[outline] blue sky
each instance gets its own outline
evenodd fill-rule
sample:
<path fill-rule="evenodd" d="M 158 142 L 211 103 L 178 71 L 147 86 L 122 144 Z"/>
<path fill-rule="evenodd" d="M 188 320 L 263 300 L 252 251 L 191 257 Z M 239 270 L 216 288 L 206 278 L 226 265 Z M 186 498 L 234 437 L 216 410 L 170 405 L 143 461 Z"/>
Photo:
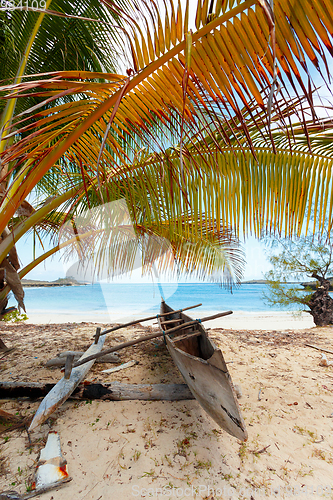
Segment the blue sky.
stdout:
<path fill-rule="evenodd" d="M 263 273 L 269 270 L 270 266 L 265 255 L 265 248 L 264 244 L 252 237 L 243 242 L 243 247 L 246 253 L 246 264 L 244 280 L 259 279 L 263 279 Z M 25 279 L 54 280 L 64 277 L 69 266 L 59 258 L 59 254 L 55 254 L 55 256 L 48 259 L 43 263 L 38 266 L 27 275 Z M 23 267 L 33 260 L 33 254 L 32 239 L 23 237 L 17 244 L 17 248 L 21 262 Z M 141 273 L 138 269 L 129 277 L 119 278 L 123 282 L 145 282 L 150 281 L 150 277 L 141 278 Z M 44 252 L 39 246 L 36 251 L 36 257 Z M 47 246 L 44 251 L 46 251 L 50 248 Z"/>

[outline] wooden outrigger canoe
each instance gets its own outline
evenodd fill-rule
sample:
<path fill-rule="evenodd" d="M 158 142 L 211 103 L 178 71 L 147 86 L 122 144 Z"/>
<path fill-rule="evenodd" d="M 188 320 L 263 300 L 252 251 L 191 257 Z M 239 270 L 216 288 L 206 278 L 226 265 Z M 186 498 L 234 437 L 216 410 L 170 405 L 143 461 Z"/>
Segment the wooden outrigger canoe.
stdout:
<path fill-rule="evenodd" d="M 70 376 L 67 380 L 64 376 L 51 390 L 42 401 L 29 427 L 30 432 L 47 420 L 53 412 L 61 406 L 69 397 L 80 383 L 86 376 L 88 372 L 96 360 L 94 359 L 82 365 L 72 369 Z M 87 357 L 98 353 L 102 350 L 105 340 L 105 335 L 99 336 L 98 343 L 93 343 L 81 357 L 79 361 L 80 361 Z"/>
<path fill-rule="evenodd" d="M 182 312 L 176 312 L 164 302 L 161 302 L 161 314 L 168 312 L 171 314 L 158 319 L 160 329 L 165 332 L 165 341 L 170 354 L 192 393 L 203 408 L 215 421 L 220 427 L 233 436 L 244 442 L 248 436 L 244 421 L 242 417 L 233 384 L 221 351 L 214 344 L 209 338 L 201 322 L 177 331 L 176 335 L 167 334 L 168 329 L 173 329 L 177 326 L 194 320 Z"/>

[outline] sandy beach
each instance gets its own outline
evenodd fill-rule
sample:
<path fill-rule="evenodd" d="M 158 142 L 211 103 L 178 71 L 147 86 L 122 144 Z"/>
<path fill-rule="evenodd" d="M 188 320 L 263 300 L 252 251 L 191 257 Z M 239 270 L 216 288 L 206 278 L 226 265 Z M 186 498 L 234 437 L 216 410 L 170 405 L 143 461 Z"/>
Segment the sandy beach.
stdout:
<path fill-rule="evenodd" d="M 255 330 L 262 330 L 273 329 L 281 330 L 310 328 L 314 326 L 312 318 L 309 314 L 304 312 L 298 313 L 286 311 L 282 312 L 269 312 L 265 311 L 261 312 L 236 311 L 231 315 L 205 323 L 207 328 L 223 328 L 239 330 L 244 330 L 248 329 Z M 83 320 L 88 322 L 109 323 L 110 320 L 108 312 L 95 314 L 88 313 L 78 315 L 78 313 L 73 314 L 61 312 L 56 314 L 50 313 L 37 313 L 39 314 L 29 313 L 29 318 L 25 323 L 32 324 L 48 324 L 79 323 Z M 217 311 L 204 310 L 201 308 L 192 313 L 193 318 L 213 315 Z M 131 321 L 134 316 L 122 316 L 121 322 Z M 141 313 L 133 318 L 152 315 L 151 313 Z M 151 327 L 157 321 L 153 320 L 144 323 Z M 118 322 L 118 321 L 112 318 L 113 321 Z"/>
<path fill-rule="evenodd" d="M 62 449 L 72 481 L 60 488 L 36 497 L 47 500 L 109 500 L 120 494 L 123 499 L 142 498 L 240 499 L 283 498 L 333 498 L 333 416 L 332 412 L 333 366 L 320 366 L 321 352 L 305 344 L 309 344 L 333 351 L 333 328 L 315 328 L 309 316 L 294 319 L 290 314 L 264 314 L 251 317 L 238 314 L 211 322 L 209 335 L 222 350 L 234 383 L 240 385 L 242 394 L 239 401 L 249 436 L 248 442 L 242 443 L 221 430 L 195 400 L 171 401 L 68 401 L 49 420 L 30 436 L 31 444 L 25 429 L 0 434 L 0 491 L 11 489 L 24 494 L 32 481 L 40 449 L 44 446 L 49 430 L 56 431 L 60 434 Z M 16 349 L 0 359 L 1 381 L 57 382 L 61 377 L 60 369 L 45 369 L 45 362 L 63 350 L 85 350 L 90 344 L 96 325 L 91 323 L 29 324 L 6 325 L 1 323 L 1 338 L 7 345 Z M 128 348 L 120 353 L 121 361 L 137 360 L 137 365 L 113 374 L 101 374 L 106 365 L 95 364 L 86 379 L 90 381 L 133 383 L 183 383 L 163 343 L 156 340 Z M 0 409 L 24 416 L 32 416 L 38 407 L 40 401 L 22 400 L 0 400 Z M 106 341 L 106 347 L 140 336 L 158 327 L 137 325 L 111 334 Z M 326 353 L 328 360 L 333 360 L 333 354 Z"/>

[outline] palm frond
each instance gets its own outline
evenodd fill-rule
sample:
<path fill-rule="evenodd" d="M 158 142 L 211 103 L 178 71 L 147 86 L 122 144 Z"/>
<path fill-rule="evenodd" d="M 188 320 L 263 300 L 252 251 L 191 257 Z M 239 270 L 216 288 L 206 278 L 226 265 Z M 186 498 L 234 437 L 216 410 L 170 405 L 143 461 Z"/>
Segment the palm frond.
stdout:
<path fill-rule="evenodd" d="M 315 24 L 303 12 L 305 3 L 297 1 L 291 10 L 287 0 L 280 0 L 274 4 L 277 13 L 275 21 L 276 39 L 274 50 L 270 45 L 270 29 L 263 8 L 253 1 L 246 1 L 203 25 L 192 37 L 191 64 L 186 87 L 187 96 L 184 101 L 185 41 L 184 36 L 184 13 L 177 15 L 183 29 L 178 29 L 177 18 L 172 13 L 175 9 L 171 1 L 163 24 L 157 10 L 152 8 L 151 17 L 154 28 L 154 47 L 149 49 L 149 30 L 142 39 L 138 22 L 125 15 L 128 26 L 126 34 L 133 42 L 133 62 L 143 59 L 145 66 L 129 80 L 124 76 L 122 80 L 118 77 L 107 85 L 93 82 L 93 78 L 83 81 L 79 72 L 74 79 L 64 72 L 56 72 L 47 79 L 24 83 L 10 88 L 23 97 L 31 94 L 55 99 L 67 94 L 77 99 L 86 97 L 60 111 L 58 106 L 33 116 L 32 135 L 25 126 L 18 131 L 27 134 L 23 140 L 7 151 L 3 162 L 22 161 L 32 157 L 40 174 L 35 176 L 37 180 L 71 147 L 71 154 L 91 149 L 91 161 L 98 156 L 100 143 L 110 119 L 114 115 L 109 136 L 109 150 L 104 151 L 105 162 L 114 162 L 115 169 L 131 160 L 125 145 L 132 147 L 138 137 L 146 144 L 151 144 L 151 129 L 168 130 L 168 139 L 178 143 L 183 117 L 187 126 L 196 136 L 202 129 L 204 112 L 209 119 L 207 131 L 219 126 L 221 116 L 232 134 L 242 132 L 253 152 L 249 129 L 255 122 L 249 103 L 253 99 L 261 109 L 265 109 L 270 95 L 270 84 L 274 75 L 273 60 L 276 54 L 281 99 L 288 100 L 291 94 L 304 93 L 312 105 L 312 91 L 304 86 L 304 74 L 310 75 L 309 65 L 313 64 L 319 75 L 323 72 L 321 63 L 328 68 L 327 54 L 322 45 L 329 48 L 333 24 L 322 0 L 305 2 Z M 198 2 L 200 27 L 206 14 L 202 3 Z M 269 123 L 265 122 L 265 133 L 270 136 Z M 140 46 L 145 57 L 138 55 Z M 119 105 L 118 98 L 123 92 L 123 97 Z M 32 87 L 38 88 L 37 92 L 31 91 Z M 175 120 L 179 127 L 174 127 Z"/>

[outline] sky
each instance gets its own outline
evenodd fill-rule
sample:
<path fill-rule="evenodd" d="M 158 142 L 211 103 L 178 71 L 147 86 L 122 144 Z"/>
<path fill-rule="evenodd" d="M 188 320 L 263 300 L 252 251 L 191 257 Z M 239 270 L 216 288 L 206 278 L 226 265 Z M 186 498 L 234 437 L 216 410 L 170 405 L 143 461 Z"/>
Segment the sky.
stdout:
<path fill-rule="evenodd" d="M 244 276 L 244 280 L 263 279 L 263 273 L 267 272 L 271 267 L 265 255 L 265 245 L 253 237 L 249 237 L 246 241 L 242 243 L 246 256 L 246 264 Z M 70 266 L 70 263 L 66 264 L 60 257 L 59 253 L 43 262 L 24 277 L 29 279 L 53 281 L 66 276 L 66 273 Z M 23 267 L 33 260 L 33 251 L 32 238 L 23 237 L 17 244 L 17 250 Z M 129 275 L 115 280 L 123 283 L 144 282 L 150 282 L 151 278 L 147 276 L 141 278 L 141 270 L 135 270 L 130 277 Z M 41 247 L 37 245 L 36 252 L 36 258 L 50 248 L 47 245 L 44 252 Z M 162 276 L 160 281 L 168 281 L 168 278 Z M 180 278 L 179 281 L 185 281 L 185 278 Z M 187 281 L 193 281 L 188 278 Z"/>

